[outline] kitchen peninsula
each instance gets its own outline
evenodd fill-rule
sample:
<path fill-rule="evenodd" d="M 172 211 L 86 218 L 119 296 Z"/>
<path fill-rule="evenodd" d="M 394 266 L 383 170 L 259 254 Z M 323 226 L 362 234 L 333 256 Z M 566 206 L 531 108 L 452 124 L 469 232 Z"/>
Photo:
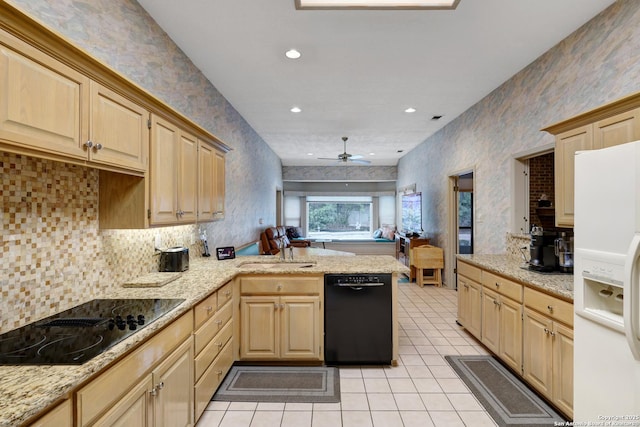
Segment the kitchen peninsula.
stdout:
<path fill-rule="evenodd" d="M 71 416 L 71 411 L 75 411 L 77 425 L 91 423 L 104 415 L 109 403 L 104 403 L 104 409 L 94 409 L 91 418 L 81 416 L 82 400 L 84 391 L 90 391 L 96 379 L 102 380 L 107 372 L 125 362 L 141 348 L 168 331 L 173 335 L 174 325 L 180 324 L 186 345 L 193 348 L 192 340 L 195 336 L 196 355 L 207 343 L 198 344 L 198 333 L 208 321 L 197 309 L 204 308 L 215 313 L 217 309 L 209 304 L 209 299 L 224 287 L 225 298 L 232 300 L 233 314 L 229 323 L 233 322 L 233 336 L 226 347 L 233 358 L 229 362 L 239 359 L 241 337 L 237 337 L 240 319 L 239 290 L 240 278 L 284 278 L 284 286 L 295 292 L 296 279 L 300 279 L 301 287 L 314 280 L 318 285 L 320 301 L 323 296 L 321 284 L 325 273 L 357 274 L 362 272 L 391 274 L 393 278 L 392 308 L 393 312 L 393 360 L 398 360 L 397 279 L 400 273 L 408 274 L 408 269 L 390 256 L 320 256 L 309 251 L 304 255 L 295 249 L 293 261 L 282 261 L 276 256 L 253 256 L 221 261 L 209 258 L 196 258 L 191 261 L 190 268 L 177 279 L 161 287 L 153 288 L 138 288 L 114 286 L 107 298 L 177 298 L 186 300 L 173 310 L 108 350 L 81 365 L 52 365 L 0 366 L 0 426 L 13 426 L 31 422 L 59 404 L 63 405 L 65 413 Z M 116 396 L 102 395 L 105 399 L 110 398 L 114 401 L 125 398 L 126 388 Z M 219 307 L 229 307 L 219 295 L 218 300 L 218 312 L 224 311 Z M 189 354 L 193 365 L 193 351 L 185 349 L 185 354 Z M 315 363 L 322 363 L 323 357 L 321 353 Z M 196 412 L 198 405 L 198 392 L 196 387 Z M 198 357 L 194 373 L 198 374 Z M 174 351 L 174 347 L 169 347 L 167 353 Z M 210 319 L 216 322 L 215 315 Z"/>

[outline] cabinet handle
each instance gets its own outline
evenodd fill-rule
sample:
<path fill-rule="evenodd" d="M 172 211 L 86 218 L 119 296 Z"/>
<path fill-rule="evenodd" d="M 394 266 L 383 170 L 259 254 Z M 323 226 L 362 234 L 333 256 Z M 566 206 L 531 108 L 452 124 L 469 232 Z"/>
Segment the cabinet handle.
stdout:
<path fill-rule="evenodd" d="M 495 284 L 496 288 L 499 288 L 500 285 L 497 281 Z"/>
<path fill-rule="evenodd" d="M 222 346 L 222 342 L 218 342 L 220 343 L 216 343 L 216 344 L 219 348 L 219 350 Z"/>
<path fill-rule="evenodd" d="M 282 286 L 283 288 L 282 284 L 278 284 L 276 288 L 278 291 L 282 290 Z"/>
<path fill-rule="evenodd" d="M 217 372 L 216 370 L 216 374 L 219 376 L 222 375 L 223 371 L 219 370 Z"/>
<path fill-rule="evenodd" d="M 164 387 L 164 382 L 162 381 L 157 385 L 159 386 L 157 386 L 159 390 L 163 389 Z"/>
<path fill-rule="evenodd" d="M 464 288 L 466 288 L 468 290 L 469 289 L 469 285 L 467 284 L 463 284 Z"/>
<path fill-rule="evenodd" d="M 103 147 L 103 145 L 99 143 L 96 143 L 93 148 L 97 151 L 102 149 Z"/>
<path fill-rule="evenodd" d="M 228 297 L 231 295 L 231 291 L 229 290 L 225 292 L 224 291 L 224 295 Z"/>
<path fill-rule="evenodd" d="M 157 387 L 153 387 L 150 391 L 151 392 L 149 392 L 151 396 L 157 396 Z"/>
<path fill-rule="evenodd" d="M 548 304 L 547 308 L 551 314 L 552 312 L 553 314 L 553 306 L 549 305 Z"/>
<path fill-rule="evenodd" d="M 207 306 L 206 309 L 207 314 L 211 313 L 213 311 L 213 307 L 211 306 Z"/>
<path fill-rule="evenodd" d="M 494 305 L 495 305 L 499 307 L 500 307 L 501 303 L 496 300 L 493 301 Z"/>
<path fill-rule="evenodd" d="M 89 147 L 89 149 L 93 147 L 93 142 L 89 140 L 84 143 L 84 144 L 88 149 Z"/>
<path fill-rule="evenodd" d="M 552 331 L 549 331 L 550 336 L 553 338 L 555 338 L 556 333 Z"/>
<path fill-rule="evenodd" d="M 214 322 L 218 325 L 221 325 L 222 324 L 222 320 L 216 320 L 216 322 Z"/>

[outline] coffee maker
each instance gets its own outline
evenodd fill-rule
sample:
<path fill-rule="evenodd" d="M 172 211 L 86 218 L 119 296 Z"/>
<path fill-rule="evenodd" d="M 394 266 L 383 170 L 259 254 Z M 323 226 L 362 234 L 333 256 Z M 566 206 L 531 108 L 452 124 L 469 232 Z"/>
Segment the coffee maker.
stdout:
<path fill-rule="evenodd" d="M 574 242 L 573 237 L 570 233 L 566 232 L 561 232 L 559 237 L 554 241 L 555 247 L 555 253 L 558 258 L 558 268 L 561 272 L 568 273 L 573 273 L 573 264 Z"/>
<path fill-rule="evenodd" d="M 533 225 L 531 232 L 530 254 L 529 269 L 534 271 L 545 272 L 550 272 L 558 269 L 558 258 L 556 255 L 556 248 L 555 243 L 557 236 L 557 234 L 553 232 L 545 232 L 541 227 Z"/>

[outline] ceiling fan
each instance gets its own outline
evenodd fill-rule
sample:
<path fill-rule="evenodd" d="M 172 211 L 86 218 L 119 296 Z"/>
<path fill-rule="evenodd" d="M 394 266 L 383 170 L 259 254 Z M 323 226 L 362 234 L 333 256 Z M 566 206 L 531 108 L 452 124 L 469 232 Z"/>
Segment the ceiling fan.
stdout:
<path fill-rule="evenodd" d="M 367 165 L 371 163 L 370 161 L 362 159 L 363 155 L 353 155 L 346 152 L 346 143 L 349 137 L 344 136 L 342 138 L 344 145 L 344 152 L 336 157 L 338 158 L 317 158 L 324 160 L 335 160 L 345 163 L 349 162 L 361 164 L 365 164 Z"/>

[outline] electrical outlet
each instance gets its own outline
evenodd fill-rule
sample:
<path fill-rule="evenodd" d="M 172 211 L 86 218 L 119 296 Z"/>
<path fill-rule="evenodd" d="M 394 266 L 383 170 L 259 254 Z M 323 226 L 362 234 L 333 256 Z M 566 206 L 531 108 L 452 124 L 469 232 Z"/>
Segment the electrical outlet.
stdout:
<path fill-rule="evenodd" d="M 154 249 L 156 250 L 160 250 L 162 246 L 162 242 L 160 234 L 156 234 L 154 238 Z"/>

